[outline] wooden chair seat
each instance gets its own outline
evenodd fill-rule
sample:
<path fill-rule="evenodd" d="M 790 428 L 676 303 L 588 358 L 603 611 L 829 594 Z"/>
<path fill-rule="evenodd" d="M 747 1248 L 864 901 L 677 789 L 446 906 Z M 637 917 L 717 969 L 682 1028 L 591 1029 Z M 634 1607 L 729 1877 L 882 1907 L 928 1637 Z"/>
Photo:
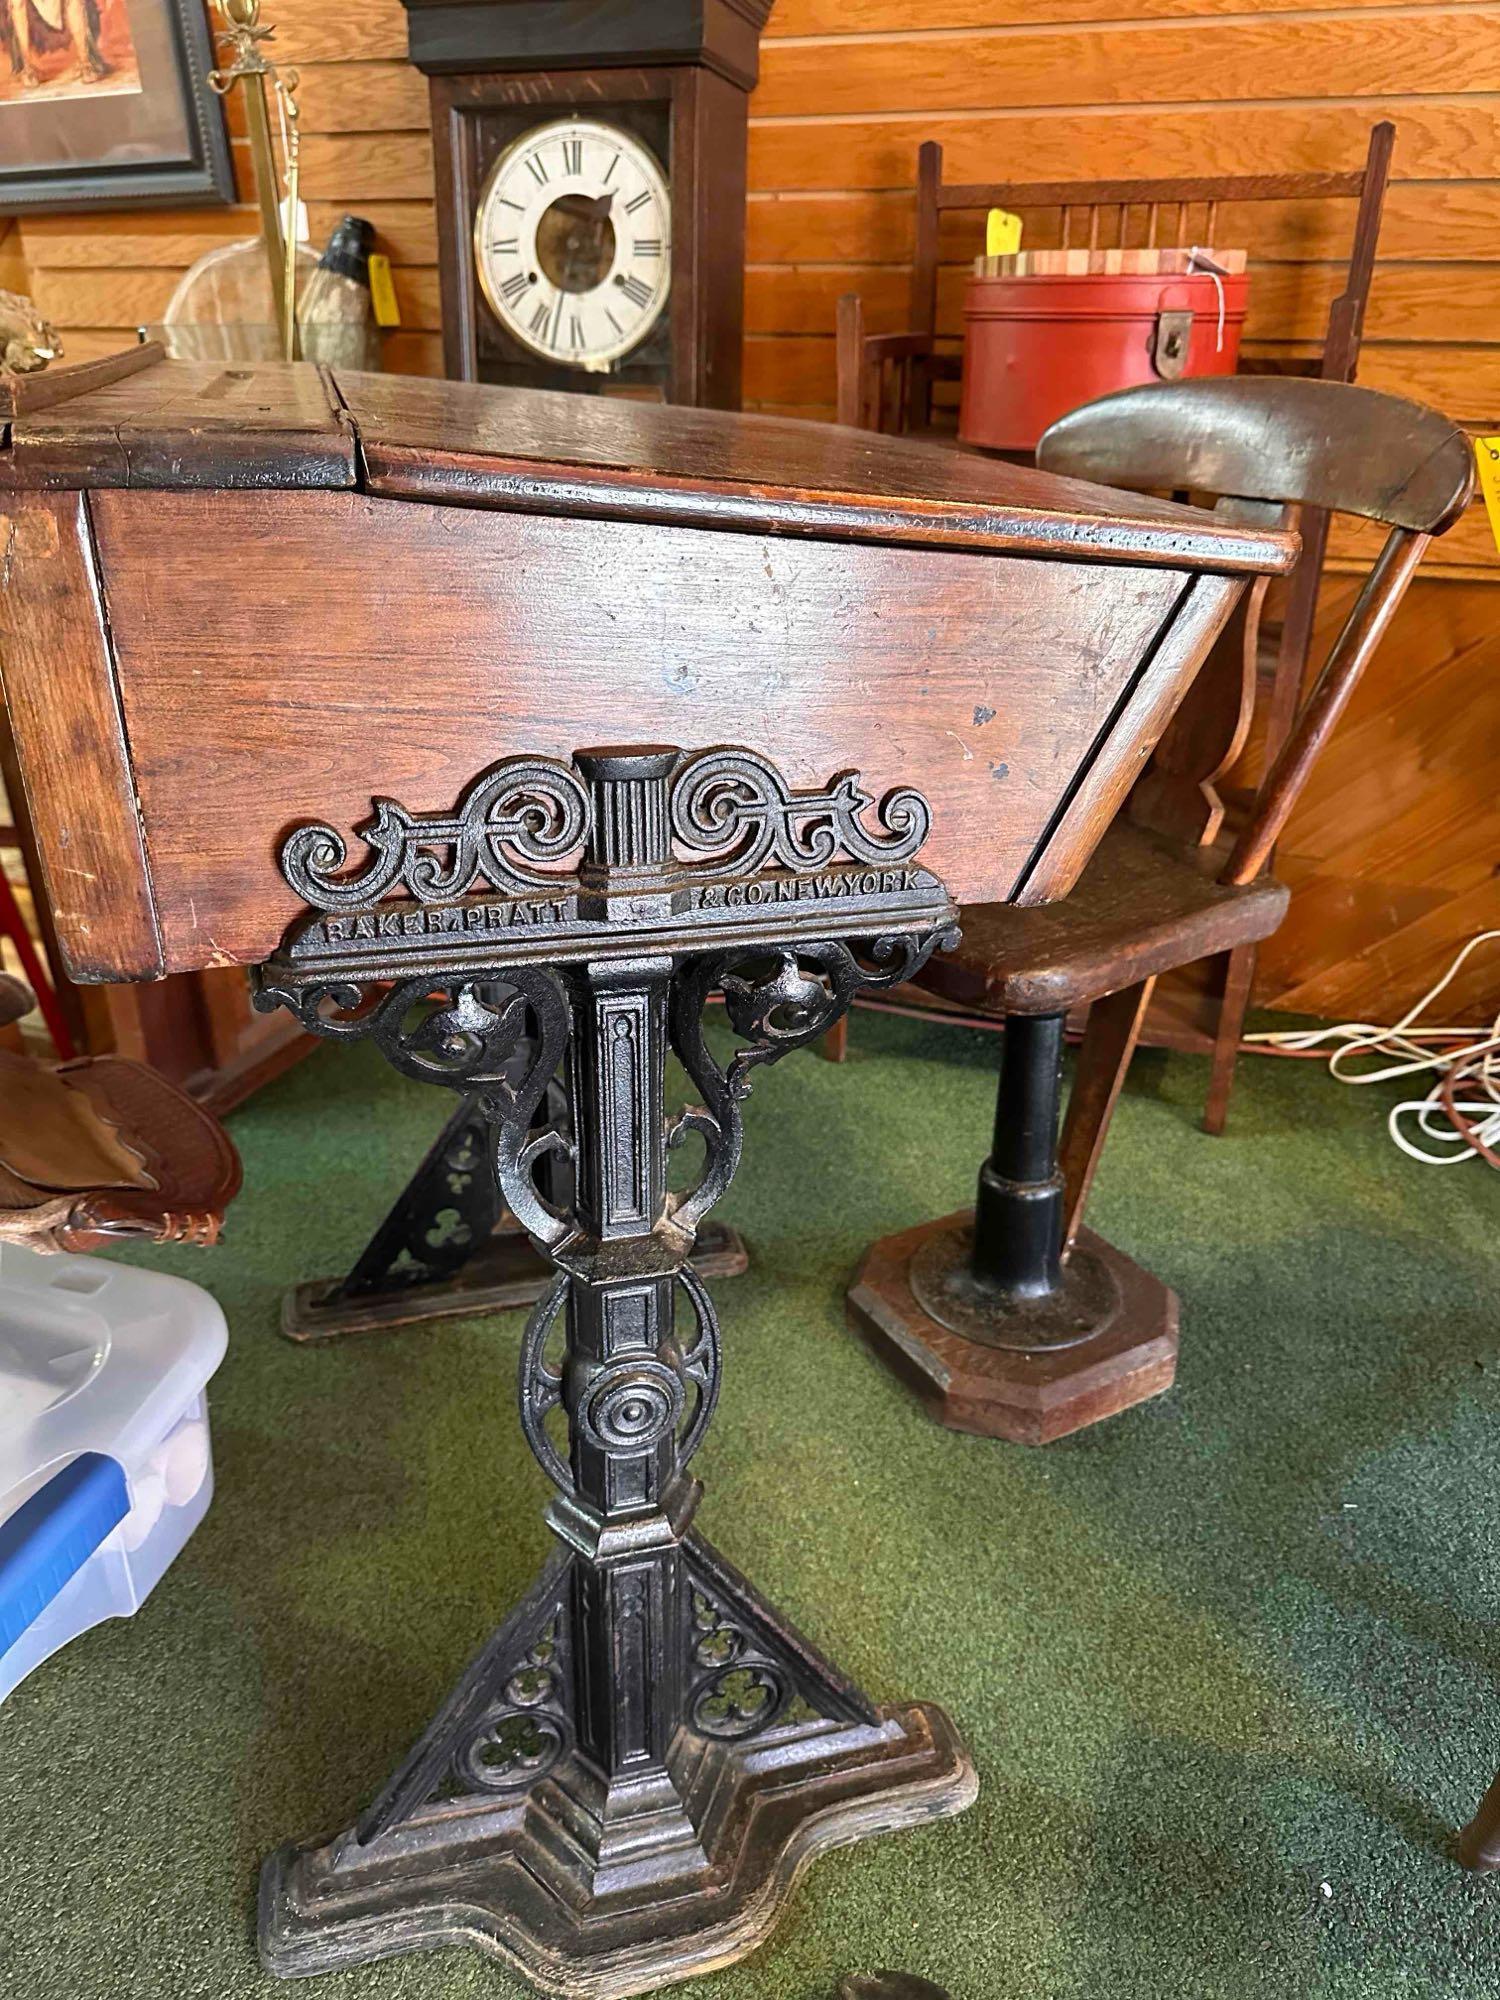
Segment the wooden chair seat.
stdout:
<path fill-rule="evenodd" d="M 924 970 L 919 983 L 956 1004 L 992 1013 L 1037 1015 L 1059 1012 L 1237 945 L 1261 941 L 1277 929 L 1290 899 L 1287 887 L 1269 878 L 1234 886 L 1214 879 L 1225 857 L 1217 848 L 1186 849 L 1123 820 L 1109 830 L 1069 896 L 1056 903 L 1023 908 L 997 904 L 971 906 L 962 911 L 962 942 L 954 952 L 940 955 Z"/>

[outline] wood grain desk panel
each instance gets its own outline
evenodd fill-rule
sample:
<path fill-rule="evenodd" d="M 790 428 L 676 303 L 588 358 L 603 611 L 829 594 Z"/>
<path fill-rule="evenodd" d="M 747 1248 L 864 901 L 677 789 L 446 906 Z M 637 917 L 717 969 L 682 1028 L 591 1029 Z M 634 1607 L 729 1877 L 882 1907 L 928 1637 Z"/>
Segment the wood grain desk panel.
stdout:
<path fill-rule="evenodd" d="M 777 743 L 789 780 L 809 787 L 852 765 L 875 795 L 910 782 L 939 802 L 925 857 L 961 900 L 1007 898 L 1189 585 L 1185 574 L 916 551 L 883 550 L 646 525 L 490 514 L 329 493 L 281 496 L 99 493 L 91 501 L 168 971 L 268 957 L 298 906 L 274 864 L 284 834 L 311 816 L 349 827 L 367 818 L 372 795 L 445 810 L 480 768 L 522 751 L 563 757 L 590 740 Z"/>
<path fill-rule="evenodd" d="M 326 816 L 352 832 L 381 793 L 421 810 L 447 810 L 474 775 L 500 758 L 652 736 L 692 748 L 734 740 L 780 761 L 795 786 L 858 766 L 873 792 L 915 783 L 936 808 L 927 859 L 961 901 L 1048 901 L 1068 891 L 1251 573 L 1287 569 L 1296 538 L 1222 523 L 1198 510 L 913 444 L 787 421 L 291 367 L 159 362 L 14 416 L 0 455 L 0 495 L 12 529 L 4 670 L 13 704 L 33 720 L 18 744 L 43 850 L 58 888 L 60 945 L 80 979 L 137 978 L 265 959 L 296 911 L 274 857 L 291 826 Z M 91 908 L 62 892 L 74 841 L 88 829 Z M 91 746 L 71 774 L 65 746 L 71 728 Z"/>
<path fill-rule="evenodd" d="M 463 505 L 671 522 L 680 525 L 1045 554 L 1142 565 L 1211 567 L 1228 572 L 1282 567 L 1288 556 L 1275 537 L 1213 523 L 1198 509 L 953 453 L 947 448 L 814 423 L 538 392 L 340 372 L 337 383 L 347 413 L 359 434 L 368 490 Z"/>

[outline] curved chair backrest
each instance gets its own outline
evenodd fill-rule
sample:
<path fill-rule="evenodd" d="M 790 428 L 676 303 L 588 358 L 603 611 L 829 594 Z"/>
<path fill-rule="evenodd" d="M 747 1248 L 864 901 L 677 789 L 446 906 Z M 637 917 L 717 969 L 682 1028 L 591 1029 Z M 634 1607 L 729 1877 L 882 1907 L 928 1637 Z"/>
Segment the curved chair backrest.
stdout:
<path fill-rule="evenodd" d="M 1050 426 L 1038 444 L 1037 462 L 1049 471 L 1140 490 L 1187 489 L 1219 496 L 1317 507 L 1427 534 L 1441 533 L 1459 516 L 1472 494 L 1473 462 L 1468 439 L 1449 419 L 1426 406 L 1358 386 L 1304 378 L 1233 376 L 1192 379 L 1122 391 L 1073 411 Z"/>
<path fill-rule="evenodd" d="M 1468 439 L 1451 421 L 1428 407 L 1354 385 L 1286 377 L 1197 378 L 1124 391 L 1075 410 L 1053 424 L 1038 443 L 1037 461 L 1049 471 L 1139 490 L 1184 490 L 1214 494 L 1226 508 L 1252 503 L 1322 509 L 1382 522 L 1391 531 L 1329 656 L 1265 779 L 1221 878 L 1228 883 L 1248 883 L 1265 867 L 1320 750 L 1393 616 L 1430 539 L 1453 525 L 1473 497 L 1474 463 Z"/>

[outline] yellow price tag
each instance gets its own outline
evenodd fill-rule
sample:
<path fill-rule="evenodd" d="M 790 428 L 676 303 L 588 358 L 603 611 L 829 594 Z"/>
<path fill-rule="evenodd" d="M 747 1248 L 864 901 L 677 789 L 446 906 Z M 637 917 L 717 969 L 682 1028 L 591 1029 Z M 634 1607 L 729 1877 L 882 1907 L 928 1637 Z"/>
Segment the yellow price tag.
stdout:
<path fill-rule="evenodd" d="M 390 261 L 387 255 L 372 253 L 369 258 L 369 275 L 372 304 L 376 323 L 383 327 L 396 327 L 401 324 L 400 313 L 393 282 Z"/>
<path fill-rule="evenodd" d="M 1480 436 L 1473 439 L 1480 486 L 1493 536 L 1500 552 L 1500 436 Z"/>
<path fill-rule="evenodd" d="M 1017 215 L 997 208 L 988 212 L 986 238 L 986 254 L 991 257 L 1015 254 L 1021 249 L 1022 219 Z"/>

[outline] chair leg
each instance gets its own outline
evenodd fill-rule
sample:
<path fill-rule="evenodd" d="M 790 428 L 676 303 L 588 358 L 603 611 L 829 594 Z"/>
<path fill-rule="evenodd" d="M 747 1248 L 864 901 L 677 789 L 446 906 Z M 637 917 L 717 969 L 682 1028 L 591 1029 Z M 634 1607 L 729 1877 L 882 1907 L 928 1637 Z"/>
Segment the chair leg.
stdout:
<path fill-rule="evenodd" d="M 833 1063 L 842 1063 L 847 1060 L 849 1018 L 846 1014 L 812 1046 L 823 1059 Z"/>
<path fill-rule="evenodd" d="M 996 1293 L 1020 1301 L 1045 1301 L 1055 1296 L 1062 1278 L 1063 1186 L 1056 1155 L 1065 1015 L 1010 1016 L 1006 1023 L 991 1153 L 979 1175 L 971 1255 L 973 1280 Z"/>
<path fill-rule="evenodd" d="M 1092 1003 L 1078 1058 L 1059 1150 L 1064 1189 L 1064 1256 L 1070 1254 L 1079 1232 L 1085 1208 L 1121 1089 L 1136 1047 L 1155 984 L 1154 977 Z"/>
<path fill-rule="evenodd" d="M 1459 1860 L 1464 1867 L 1479 1872 L 1487 1872 L 1500 1868 L 1500 1775 L 1497 1775 L 1472 1819 L 1459 1836 L 1457 1852 Z"/>
<path fill-rule="evenodd" d="M 1257 947 L 1251 943 L 1230 950 L 1224 993 L 1219 1008 L 1210 1080 L 1202 1125 L 1207 1134 L 1221 1136 L 1225 1128 L 1239 1051 L 1257 963 Z"/>
<path fill-rule="evenodd" d="M 1175 1375 L 1178 1303 L 1168 1288 L 1113 1247 L 1084 1231 L 1074 1254 L 1064 1263 L 1065 1186 L 1058 1150 L 1064 1015 L 1007 1019 L 991 1154 L 980 1171 L 975 1210 L 944 1218 L 872 1244 L 847 1297 L 850 1319 L 941 1420 L 951 1427 L 1029 1443 L 1047 1443 L 1165 1390 Z"/>

